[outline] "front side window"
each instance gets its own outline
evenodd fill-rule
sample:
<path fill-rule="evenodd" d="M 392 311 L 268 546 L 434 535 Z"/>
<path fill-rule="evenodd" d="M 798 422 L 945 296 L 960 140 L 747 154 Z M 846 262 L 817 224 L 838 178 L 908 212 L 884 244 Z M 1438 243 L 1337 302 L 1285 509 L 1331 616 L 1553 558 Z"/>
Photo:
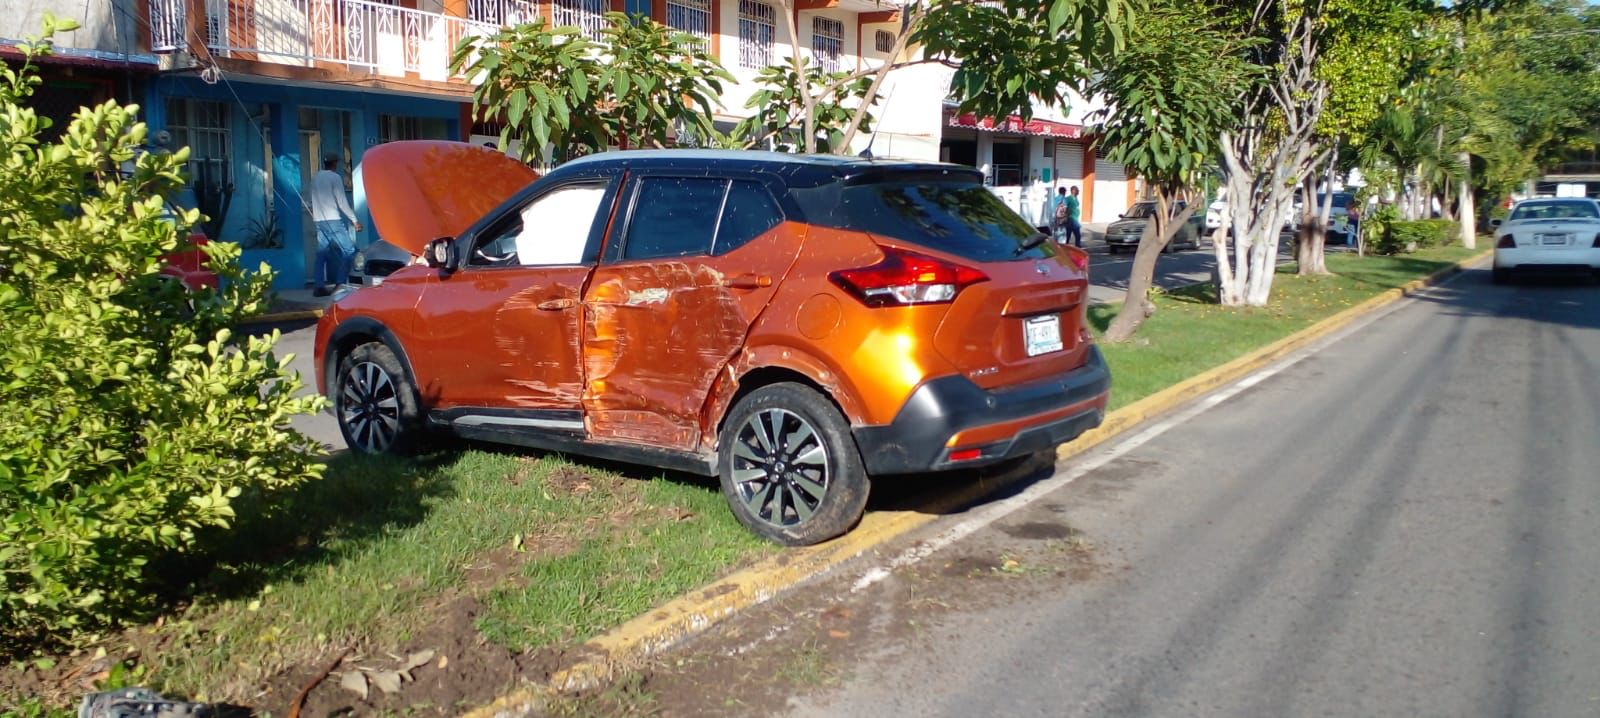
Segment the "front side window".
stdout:
<path fill-rule="evenodd" d="M 1130 219 L 1146 219 L 1155 216 L 1155 204 L 1147 202 L 1140 202 L 1135 204 L 1125 213 L 1124 217 Z"/>
<path fill-rule="evenodd" d="M 739 61 L 741 67 L 752 69 L 762 69 L 771 65 L 775 38 L 775 9 L 771 4 L 754 0 L 740 0 L 739 9 L 740 56 Z"/>
<path fill-rule="evenodd" d="M 667 13 L 667 25 L 677 30 L 694 35 L 709 44 L 711 29 L 711 0 L 668 0 L 666 9 Z"/>
<path fill-rule="evenodd" d="M 813 17 L 812 53 L 815 60 L 826 72 L 836 72 L 840 70 L 844 43 L 844 32 L 843 23 L 837 19 L 822 17 Z"/>
<path fill-rule="evenodd" d="M 558 188 L 534 200 L 496 226 L 485 232 L 477 242 L 468 263 L 480 266 L 556 266 L 582 264 L 594 224 L 606 192 L 605 184 L 584 184 Z"/>
<path fill-rule="evenodd" d="M 648 177 L 639 181 L 623 250 L 624 258 L 630 260 L 666 258 L 705 254 L 710 251 L 727 186 L 727 180 L 707 178 Z"/>

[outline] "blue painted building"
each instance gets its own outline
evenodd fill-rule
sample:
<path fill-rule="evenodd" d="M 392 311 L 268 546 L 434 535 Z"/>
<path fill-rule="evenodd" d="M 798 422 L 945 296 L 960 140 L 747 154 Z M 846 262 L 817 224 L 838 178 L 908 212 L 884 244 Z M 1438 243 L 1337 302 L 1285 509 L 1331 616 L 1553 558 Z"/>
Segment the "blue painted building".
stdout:
<path fill-rule="evenodd" d="M 191 189 L 182 200 L 214 216 L 222 215 L 217 238 L 238 243 L 244 248 L 244 266 L 253 267 L 264 261 L 275 270 L 277 288 L 297 288 L 310 283 L 316 243 L 308 212 L 309 196 L 301 194 L 328 154 L 337 156 L 358 213 L 363 215 L 363 231 L 357 235 L 358 248 L 373 241 L 371 222 L 366 220 L 364 199 L 350 179 L 366 149 L 382 142 L 403 139 L 462 139 L 462 103 L 458 99 L 402 95 L 362 88 L 355 90 L 330 89 L 285 81 L 266 81 L 229 74 L 212 84 L 191 73 L 159 75 L 146 85 L 145 118 L 157 138 L 162 130 L 170 147 L 190 146 Z"/>

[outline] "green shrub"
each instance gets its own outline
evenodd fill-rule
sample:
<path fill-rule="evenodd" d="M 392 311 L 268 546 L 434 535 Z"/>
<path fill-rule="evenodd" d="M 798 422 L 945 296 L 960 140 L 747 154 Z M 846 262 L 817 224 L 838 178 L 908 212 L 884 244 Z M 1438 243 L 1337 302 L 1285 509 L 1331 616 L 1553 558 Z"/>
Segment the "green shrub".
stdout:
<path fill-rule="evenodd" d="M 1370 249 L 1376 254 L 1397 254 L 1416 249 L 1445 246 L 1454 242 L 1458 226 L 1455 221 L 1436 219 L 1406 221 L 1398 220 L 1392 207 L 1386 208 L 1390 216 L 1369 219 L 1369 225 L 1366 230 Z"/>
<path fill-rule="evenodd" d="M 270 352 L 276 337 L 239 339 L 230 330 L 239 320 L 262 310 L 271 283 L 267 269 L 246 275 L 239 267 L 239 248 L 229 243 L 209 243 L 210 267 L 222 277 L 224 289 L 191 291 L 159 274 L 162 256 L 178 247 L 180 232 L 202 218 L 165 202 L 180 189 L 187 149 L 169 155 L 140 153 L 147 129 L 135 120 L 136 107 L 111 103 L 79 110 L 57 145 L 38 140 L 48 122 L 23 105 L 39 81 L 32 64 L 56 29 L 71 29 L 71 22 L 46 18 L 43 41 L 25 46 L 27 60 L 18 68 L 0 65 L 0 537 L 0 657 L 137 618 L 155 606 L 145 567 L 155 556 L 192 549 L 198 528 L 228 525 L 231 500 L 245 492 L 261 494 L 316 478 L 321 472 L 317 444 L 287 426 L 291 416 L 320 409 L 321 398 L 296 396 L 302 385 Z"/>

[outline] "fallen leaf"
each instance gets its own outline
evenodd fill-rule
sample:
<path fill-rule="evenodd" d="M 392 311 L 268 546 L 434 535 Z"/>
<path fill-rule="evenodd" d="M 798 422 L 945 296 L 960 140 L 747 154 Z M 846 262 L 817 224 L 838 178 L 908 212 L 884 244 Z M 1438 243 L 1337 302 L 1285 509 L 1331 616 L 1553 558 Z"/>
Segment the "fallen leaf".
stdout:
<path fill-rule="evenodd" d="M 449 660 L 447 656 L 441 655 L 437 664 L 437 667 L 442 670 L 448 666 Z"/>
<path fill-rule="evenodd" d="M 837 629 L 830 629 L 829 632 L 830 637 L 837 639 L 849 638 L 850 632 L 848 631 Z"/>
<path fill-rule="evenodd" d="M 398 693 L 401 689 L 402 680 L 399 672 L 390 670 L 375 671 L 368 675 L 370 681 L 386 694 Z"/>
<path fill-rule="evenodd" d="M 369 688 L 367 678 L 365 674 L 359 671 L 348 671 L 342 674 L 340 681 L 340 686 L 345 689 L 358 695 L 364 700 L 368 697 Z"/>
<path fill-rule="evenodd" d="M 404 670 L 410 670 L 424 665 L 433 660 L 436 652 L 431 649 L 412 653 L 404 663 Z"/>

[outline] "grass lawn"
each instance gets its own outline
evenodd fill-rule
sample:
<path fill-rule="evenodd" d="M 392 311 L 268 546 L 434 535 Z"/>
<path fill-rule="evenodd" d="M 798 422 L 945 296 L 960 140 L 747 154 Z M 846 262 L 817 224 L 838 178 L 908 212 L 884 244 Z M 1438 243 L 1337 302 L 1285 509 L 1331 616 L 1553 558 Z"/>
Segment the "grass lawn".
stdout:
<path fill-rule="evenodd" d="M 358 712 L 456 713 L 464 703 L 484 702 L 518 679 L 540 679 L 569 647 L 778 549 L 749 535 L 733 518 L 714 482 L 632 468 L 571 463 L 559 457 L 473 449 L 413 459 L 340 457 L 325 478 L 267 506 L 242 505 L 236 530 L 213 536 L 207 558 L 161 566 L 182 609 L 72 654 L 0 668 L 0 705 L 18 705 L 30 694 L 43 697 L 22 714 L 42 716 L 41 704 L 67 705 L 96 684 L 145 684 L 171 696 L 238 703 L 280 716 L 293 694 L 338 652 L 350 648 L 353 665 L 378 670 L 427 651 L 431 660 L 402 692 L 361 702 L 340 689 L 337 674 L 316 692 L 305 715 L 322 715 L 348 702 Z M 1159 309 L 1128 344 L 1104 347 L 1115 376 L 1112 404 L 1116 408 L 1270 342 L 1387 289 L 1403 284 L 1473 254 L 1449 247 L 1401 257 L 1328 256 L 1332 276 L 1305 278 L 1279 273 L 1270 308 L 1226 310 L 1209 302 L 1210 287 L 1192 287 L 1158 298 Z M 1117 306 L 1095 306 L 1089 313 L 1097 330 L 1107 327 Z"/>
<path fill-rule="evenodd" d="M 1293 275 L 1293 264 L 1281 268 L 1274 281 L 1270 306 L 1259 308 L 1225 308 L 1215 304 L 1215 286 L 1196 285 L 1157 297 L 1157 312 L 1144 322 L 1130 342 L 1101 345 L 1114 376 L 1110 410 L 1114 410 L 1293 333 L 1375 295 L 1437 271 L 1481 251 L 1446 246 L 1393 257 L 1328 254 L 1327 263 L 1332 275 L 1304 277 Z M 1121 307 L 1121 303 L 1091 306 L 1090 321 L 1097 333 L 1105 331 Z"/>

